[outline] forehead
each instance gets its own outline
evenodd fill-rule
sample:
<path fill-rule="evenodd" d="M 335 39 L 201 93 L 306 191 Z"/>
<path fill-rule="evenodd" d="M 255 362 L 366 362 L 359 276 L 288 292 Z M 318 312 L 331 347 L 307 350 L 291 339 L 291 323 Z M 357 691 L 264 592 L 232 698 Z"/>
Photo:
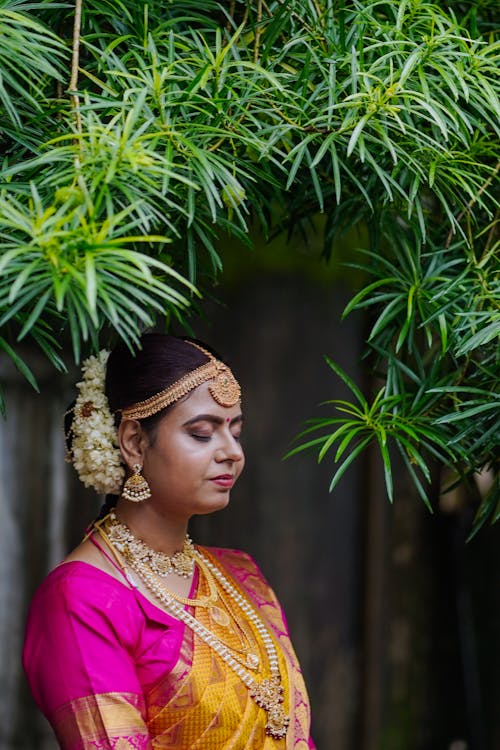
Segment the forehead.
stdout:
<path fill-rule="evenodd" d="M 241 415 L 241 405 L 239 402 L 231 407 L 224 407 L 217 403 L 209 392 L 209 387 L 212 381 L 207 381 L 196 388 L 184 399 L 180 401 L 166 414 L 165 419 L 176 423 L 183 423 L 188 420 L 192 419 L 198 415 L 209 415 L 231 420 Z"/>

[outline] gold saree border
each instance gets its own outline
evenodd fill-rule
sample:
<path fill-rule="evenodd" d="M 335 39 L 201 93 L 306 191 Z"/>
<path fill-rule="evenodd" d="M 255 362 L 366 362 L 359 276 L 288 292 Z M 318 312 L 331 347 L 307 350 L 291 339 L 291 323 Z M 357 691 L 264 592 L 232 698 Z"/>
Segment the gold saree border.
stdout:
<path fill-rule="evenodd" d="M 86 696 L 75 699 L 58 708 L 53 717 L 53 726 L 59 741 L 66 750 L 97 750 L 101 748 L 117 750 L 140 750 L 149 747 L 149 734 L 143 718 L 144 702 L 143 697 L 133 693 L 122 693 L 114 692 Z"/>

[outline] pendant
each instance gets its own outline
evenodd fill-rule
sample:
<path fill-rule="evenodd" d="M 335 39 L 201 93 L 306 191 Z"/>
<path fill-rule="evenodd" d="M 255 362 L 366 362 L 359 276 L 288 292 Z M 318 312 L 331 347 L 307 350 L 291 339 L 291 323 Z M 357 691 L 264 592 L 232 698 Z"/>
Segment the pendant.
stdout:
<path fill-rule="evenodd" d="M 266 734 L 276 739 L 280 739 L 285 736 L 291 719 L 286 715 L 282 706 L 283 700 L 283 688 L 275 678 L 261 680 L 263 681 L 259 684 L 255 684 L 250 693 L 255 703 L 264 709 L 268 715 L 265 729 Z"/>
<path fill-rule="evenodd" d="M 246 664 L 248 668 L 254 670 L 252 671 L 256 671 L 259 667 L 260 663 L 259 656 L 251 652 L 249 652 L 246 656 Z"/>
<path fill-rule="evenodd" d="M 210 609 L 210 615 L 214 621 L 216 623 L 222 627 L 227 627 L 230 623 L 230 619 L 228 613 L 224 611 L 224 610 L 217 606 L 212 606 Z"/>
<path fill-rule="evenodd" d="M 265 727 L 266 734 L 270 736 L 274 739 L 280 739 L 286 736 L 288 726 L 290 721 L 289 717 L 285 715 L 284 709 L 280 706 L 272 707 L 268 712 L 268 720 Z"/>

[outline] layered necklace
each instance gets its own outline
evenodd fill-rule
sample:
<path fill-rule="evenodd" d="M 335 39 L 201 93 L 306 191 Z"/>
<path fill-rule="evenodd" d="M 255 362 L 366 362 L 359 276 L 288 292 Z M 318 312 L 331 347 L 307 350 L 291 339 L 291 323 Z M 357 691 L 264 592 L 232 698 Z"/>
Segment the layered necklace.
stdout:
<path fill-rule="evenodd" d="M 277 651 L 273 639 L 262 620 L 249 602 L 223 574 L 215 564 L 194 547 L 190 539 L 186 537 L 182 551 L 170 556 L 152 549 L 141 540 L 135 537 L 127 526 L 118 520 L 112 511 L 108 516 L 96 525 L 96 529 L 114 552 L 118 552 L 148 590 L 167 610 L 186 625 L 218 655 L 238 676 L 248 689 L 250 697 L 267 713 L 266 734 L 277 740 L 285 737 L 290 720 L 283 708 L 284 697 Z M 207 583 L 208 593 L 195 599 L 180 596 L 167 588 L 163 580 L 168 574 L 166 569 L 187 578 L 193 573 L 195 563 Z M 212 620 L 223 628 L 229 626 L 231 619 L 241 644 L 241 648 L 230 645 L 185 609 L 186 606 L 207 608 Z M 261 667 L 256 639 L 260 641 L 267 659 L 269 676 L 258 681 L 253 674 Z M 226 600 L 227 596 L 236 607 L 236 613 Z M 131 585 L 138 585 L 128 576 Z"/>

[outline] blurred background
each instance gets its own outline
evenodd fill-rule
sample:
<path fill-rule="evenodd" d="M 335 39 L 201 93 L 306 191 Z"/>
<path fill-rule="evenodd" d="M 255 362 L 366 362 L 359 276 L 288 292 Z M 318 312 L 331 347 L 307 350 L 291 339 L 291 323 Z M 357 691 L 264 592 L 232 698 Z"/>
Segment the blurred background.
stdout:
<path fill-rule="evenodd" d="M 434 497 L 434 515 L 426 509 L 403 471 L 397 474 L 394 505 L 387 501 L 379 458 L 368 455 L 350 468 L 332 495 L 328 491 L 333 465 L 306 452 L 283 461 L 306 419 L 325 413 L 320 402 L 345 395 L 322 359 L 328 354 L 361 383 L 359 357 L 364 335 L 364 319 L 351 316 L 340 324 L 341 312 L 351 292 L 348 279 L 307 258 L 295 268 L 266 267 L 262 254 L 245 252 L 227 270 L 215 301 L 208 301 L 192 324 L 195 335 L 209 342 L 230 363 L 244 388 L 246 469 L 226 511 L 193 521 L 192 534 L 197 542 L 245 549 L 255 557 L 283 603 L 309 690 L 313 713 L 313 733 L 319 750 L 498 750 L 500 746 L 500 685 L 498 557 L 500 526 L 485 527 L 467 545 L 475 504 L 462 491 Z M 19 662 L 28 602 L 44 575 L 78 542 L 101 502 L 80 484 L 71 466 L 65 463 L 61 417 L 72 399 L 79 370 L 61 375 L 27 349 L 26 355 L 42 386 L 38 396 L 4 357 L 0 372 L 6 390 L 7 420 L 0 421 L 0 655 L 1 661 L 0 750 L 56 750 L 50 729 L 32 702 Z"/>

